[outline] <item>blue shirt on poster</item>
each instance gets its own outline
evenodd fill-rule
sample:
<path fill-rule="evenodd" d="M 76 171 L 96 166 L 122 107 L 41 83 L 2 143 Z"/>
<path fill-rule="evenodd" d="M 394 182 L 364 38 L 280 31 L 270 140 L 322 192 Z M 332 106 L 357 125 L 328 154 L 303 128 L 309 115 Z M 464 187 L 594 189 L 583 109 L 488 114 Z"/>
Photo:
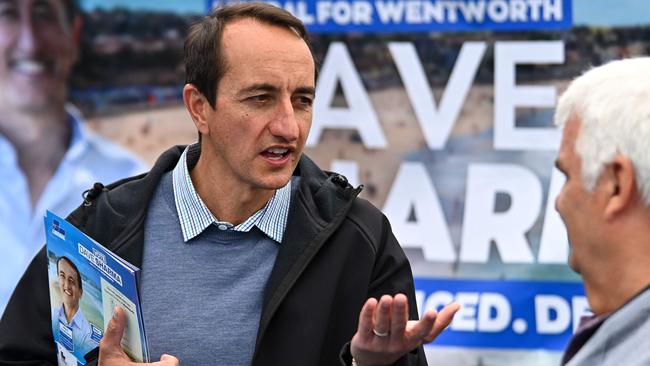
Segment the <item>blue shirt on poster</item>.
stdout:
<path fill-rule="evenodd" d="M 110 182 L 146 171 L 146 166 L 132 154 L 115 144 L 88 130 L 84 125 L 79 112 L 73 106 L 67 106 L 71 131 L 71 139 L 69 148 L 57 169 L 45 188 L 40 198 L 32 210 L 28 182 L 19 165 L 15 148 L 0 134 L 0 238 L 0 258 L 8 258 L 0 268 L 0 315 L 2 314 L 15 286 L 35 254 L 43 245 L 45 241 L 43 218 L 47 209 L 64 218 L 82 202 L 82 193 L 96 182 Z"/>
<path fill-rule="evenodd" d="M 87 320 L 79 308 L 69 323 L 67 321 L 63 304 L 61 307 L 52 309 L 52 327 L 54 340 L 71 353 L 79 360 L 83 360 L 85 354 L 97 347 L 98 343 L 93 337 L 93 330 L 91 325 Z"/>

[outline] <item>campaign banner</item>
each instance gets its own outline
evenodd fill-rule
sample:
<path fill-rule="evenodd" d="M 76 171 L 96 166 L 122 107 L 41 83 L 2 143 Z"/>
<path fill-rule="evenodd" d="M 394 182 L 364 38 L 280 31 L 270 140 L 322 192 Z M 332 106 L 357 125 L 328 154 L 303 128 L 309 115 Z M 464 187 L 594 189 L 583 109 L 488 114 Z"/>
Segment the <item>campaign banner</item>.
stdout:
<path fill-rule="evenodd" d="M 450 346 L 474 348 L 519 349 L 544 349 L 559 351 L 565 349 L 570 337 L 583 316 L 590 314 L 582 283 L 551 281 L 490 280 L 437 279 L 429 278 L 415 278 L 418 307 L 421 316 L 427 310 L 439 310 L 445 305 L 452 302 L 458 302 L 461 306 L 450 327 L 437 338 L 430 346 Z"/>
<path fill-rule="evenodd" d="M 301 19 L 310 33 L 337 33 L 360 32 L 376 33 L 421 32 L 447 32 L 489 30 L 499 31 L 528 30 L 549 30 L 566 29 L 572 26 L 572 7 L 571 0 L 351 0 L 271 0 L 266 2 L 285 9 Z M 207 9 L 222 5 L 245 2 L 238 0 L 207 0 Z"/>
<path fill-rule="evenodd" d="M 275 1 L 302 19 L 309 29 L 318 70 L 312 124 L 304 152 L 321 167 L 345 175 L 352 185 L 365 185 L 360 195 L 384 212 L 415 273 L 419 312 L 450 300 L 464 304 L 457 321 L 424 351 L 431 364 L 462 366 L 489 365 L 559 365 L 566 342 L 587 307 L 579 276 L 566 264 L 571 252 L 566 230 L 553 204 L 566 178 L 553 167 L 562 133 L 553 124 L 554 105 L 571 80 L 589 68 L 616 59 L 648 55 L 650 18 L 646 3 L 631 0 L 613 2 L 521 0 L 425 0 L 339 1 Z M 87 19 L 82 33 L 87 47 L 72 81 L 71 98 L 84 112 L 90 128 L 132 150 L 151 164 L 169 146 L 196 142 L 196 129 L 182 103 L 183 70 L 182 49 L 188 26 L 221 1 L 81 0 Z"/>

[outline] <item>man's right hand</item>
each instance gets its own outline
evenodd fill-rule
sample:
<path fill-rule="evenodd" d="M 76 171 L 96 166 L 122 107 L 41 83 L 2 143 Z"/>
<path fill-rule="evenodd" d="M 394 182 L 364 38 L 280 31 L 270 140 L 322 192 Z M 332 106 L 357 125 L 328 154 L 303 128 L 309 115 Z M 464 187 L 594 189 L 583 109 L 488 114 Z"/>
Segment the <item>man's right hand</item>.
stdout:
<path fill-rule="evenodd" d="M 98 365 L 102 366 L 123 365 L 135 366 L 139 365 L 174 366 L 179 366 L 180 362 L 177 358 L 169 355 L 162 355 L 160 361 L 152 363 L 136 363 L 131 360 L 122 349 L 121 344 L 126 322 L 126 317 L 123 311 L 120 307 L 115 307 L 112 317 L 107 327 L 99 346 L 99 360 Z"/>

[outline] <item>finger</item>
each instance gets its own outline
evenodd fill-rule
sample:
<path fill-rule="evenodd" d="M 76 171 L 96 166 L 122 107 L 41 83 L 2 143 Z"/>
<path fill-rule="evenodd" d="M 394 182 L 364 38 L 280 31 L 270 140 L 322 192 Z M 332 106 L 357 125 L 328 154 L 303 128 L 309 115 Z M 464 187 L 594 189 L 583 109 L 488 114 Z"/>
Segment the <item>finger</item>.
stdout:
<path fill-rule="evenodd" d="M 388 334 L 390 331 L 390 314 L 393 298 L 388 295 L 383 295 L 380 300 L 376 310 L 374 313 L 374 329 L 377 333 Z"/>
<path fill-rule="evenodd" d="M 367 300 L 362 309 L 359 318 L 359 323 L 357 332 L 363 341 L 367 341 L 371 340 L 373 336 L 373 315 L 377 307 L 377 299 L 371 298 Z"/>
<path fill-rule="evenodd" d="M 425 338 L 425 342 L 431 342 L 443 331 L 450 325 L 456 312 L 460 309 L 460 304 L 456 303 L 451 303 L 443 308 L 438 315 L 433 326 L 431 331 L 429 333 Z"/>
<path fill-rule="evenodd" d="M 126 318 L 123 310 L 117 305 L 113 310 L 113 315 L 110 320 L 102 338 L 100 342 L 100 352 L 106 353 L 113 352 L 117 350 L 122 351 L 121 344 L 126 322 Z"/>
<path fill-rule="evenodd" d="M 409 329 L 407 340 L 410 343 L 414 346 L 417 346 L 425 342 L 425 337 L 430 334 L 431 330 L 434 325 L 436 318 L 438 314 L 435 310 L 428 310 L 422 317 L 419 321 L 412 321 L 408 322 L 413 326 L 407 326 Z"/>
<path fill-rule="evenodd" d="M 391 314 L 391 322 L 390 328 L 391 338 L 397 339 L 401 340 L 404 335 L 405 328 L 408 321 L 408 300 L 406 296 L 402 294 L 397 294 L 394 298 L 392 303 Z"/>

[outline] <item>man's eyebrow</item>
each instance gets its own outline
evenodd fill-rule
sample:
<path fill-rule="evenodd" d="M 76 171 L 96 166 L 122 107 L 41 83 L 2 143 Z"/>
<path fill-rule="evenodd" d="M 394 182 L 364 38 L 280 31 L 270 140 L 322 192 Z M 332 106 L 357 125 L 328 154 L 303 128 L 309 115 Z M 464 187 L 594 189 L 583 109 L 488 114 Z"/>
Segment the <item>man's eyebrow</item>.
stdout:
<path fill-rule="evenodd" d="M 252 92 L 261 91 L 274 92 L 280 89 L 276 86 L 269 83 L 257 83 L 259 84 L 254 84 L 247 87 L 241 90 L 238 94 L 247 94 Z M 293 92 L 295 94 L 304 94 L 315 95 L 315 88 L 309 86 L 297 87 Z"/>
<path fill-rule="evenodd" d="M 554 164 L 556 168 L 562 172 L 564 172 L 565 171 L 563 166 L 561 162 L 557 159 L 556 159 Z"/>
<path fill-rule="evenodd" d="M 315 88 L 313 87 L 299 87 L 295 89 L 294 93 L 297 94 L 304 94 L 315 95 Z"/>
<path fill-rule="evenodd" d="M 261 83 L 257 84 L 254 84 L 243 89 L 238 92 L 237 95 L 242 96 L 252 93 L 257 92 L 263 91 L 268 92 L 277 92 L 280 88 L 272 84 L 266 83 Z M 292 94 L 301 94 L 316 95 L 316 89 L 311 86 L 300 86 L 294 90 Z"/>
<path fill-rule="evenodd" d="M 241 90 L 240 90 L 238 94 L 246 94 L 257 91 L 266 91 L 268 92 L 273 91 L 277 91 L 278 89 L 277 87 L 271 84 L 267 83 L 257 83 L 259 84 L 254 84 L 245 88 Z"/>

